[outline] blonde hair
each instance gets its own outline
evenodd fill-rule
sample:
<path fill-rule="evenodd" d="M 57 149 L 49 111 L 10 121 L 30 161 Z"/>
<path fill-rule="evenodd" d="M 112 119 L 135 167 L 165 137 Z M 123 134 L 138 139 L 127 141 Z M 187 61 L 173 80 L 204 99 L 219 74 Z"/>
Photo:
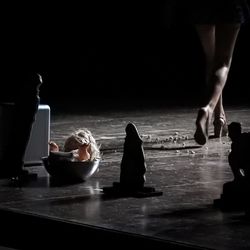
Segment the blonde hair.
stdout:
<path fill-rule="evenodd" d="M 89 130 L 85 128 L 81 128 L 72 133 L 66 140 L 64 144 L 64 151 L 67 152 L 69 152 L 78 149 L 78 147 L 84 144 L 90 145 L 89 146 L 90 160 L 99 159 L 100 157 L 100 148 L 97 144 L 96 141 Z"/>

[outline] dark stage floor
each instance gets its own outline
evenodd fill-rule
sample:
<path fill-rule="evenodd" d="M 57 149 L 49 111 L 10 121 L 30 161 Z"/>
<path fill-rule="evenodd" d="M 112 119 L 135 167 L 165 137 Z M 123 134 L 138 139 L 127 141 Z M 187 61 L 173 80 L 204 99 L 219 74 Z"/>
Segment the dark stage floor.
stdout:
<path fill-rule="evenodd" d="M 231 144 L 227 136 L 220 139 L 211 139 L 207 145 L 201 147 L 194 142 L 193 137 L 197 108 L 173 108 L 103 112 L 91 114 L 54 114 L 52 109 L 51 126 L 51 139 L 61 144 L 69 133 L 80 127 L 85 127 L 90 129 L 97 140 L 101 145 L 102 159 L 99 170 L 86 182 L 68 185 L 57 185 L 53 183 L 42 166 L 29 167 L 38 174 L 38 179 L 20 187 L 9 186 L 7 180 L 0 180 L 0 219 L 2 226 L 0 244 L 18 249 L 40 249 L 53 246 L 68 249 L 73 249 L 90 243 L 95 247 L 100 243 L 103 247 L 116 248 L 132 246 L 138 243 L 144 248 L 185 249 L 215 249 L 226 250 L 250 249 L 250 222 L 245 219 L 245 213 L 241 211 L 224 212 L 213 206 L 213 201 L 221 196 L 222 184 L 233 179 L 227 160 Z M 147 168 L 145 185 L 155 187 L 156 190 L 164 192 L 161 196 L 143 198 L 127 197 L 120 198 L 104 196 L 101 189 L 106 186 L 111 186 L 114 181 L 119 181 L 120 167 L 123 151 L 123 146 L 126 126 L 129 121 L 134 122 L 143 138 Z M 250 107 L 226 107 L 228 122 L 235 121 L 241 122 L 244 131 L 250 131 Z M 37 243 L 30 243 L 33 239 Z"/>

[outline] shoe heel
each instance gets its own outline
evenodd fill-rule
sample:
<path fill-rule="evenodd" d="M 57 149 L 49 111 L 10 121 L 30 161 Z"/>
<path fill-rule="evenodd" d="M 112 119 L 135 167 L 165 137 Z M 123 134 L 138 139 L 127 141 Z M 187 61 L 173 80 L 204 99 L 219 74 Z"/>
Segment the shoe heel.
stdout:
<path fill-rule="evenodd" d="M 224 118 L 220 118 L 213 121 L 215 122 L 213 122 L 214 128 L 214 137 L 216 138 L 220 138 L 226 136 L 227 136 L 228 132 L 228 129 L 227 124 Z"/>

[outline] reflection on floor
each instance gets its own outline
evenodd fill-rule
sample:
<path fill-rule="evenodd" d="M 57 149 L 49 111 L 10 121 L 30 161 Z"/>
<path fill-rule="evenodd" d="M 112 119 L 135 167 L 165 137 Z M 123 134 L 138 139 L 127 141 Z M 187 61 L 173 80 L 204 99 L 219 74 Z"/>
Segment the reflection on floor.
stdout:
<path fill-rule="evenodd" d="M 18 249 L 40 249 L 53 246 L 68 249 L 73 249 L 80 245 L 90 244 L 94 247 L 101 244 L 105 247 L 114 248 L 139 244 L 143 247 L 171 249 L 250 249 L 250 240 L 249 236 L 250 224 L 245 218 L 245 212 L 239 211 L 223 212 L 213 206 L 213 201 L 221 196 L 222 186 L 225 182 L 232 180 L 232 176 L 227 159 L 231 144 L 228 136 L 220 139 L 210 139 L 207 145 L 202 147 L 196 144 L 193 139 L 194 126 L 197 108 L 171 108 L 163 109 L 103 112 L 91 114 L 54 114 L 52 109 L 51 134 L 51 139 L 62 145 L 68 134 L 76 129 L 83 127 L 89 128 L 101 146 L 102 158 L 99 169 L 92 177 L 85 182 L 70 184 L 62 184 L 54 183 L 49 177 L 43 166 L 30 167 L 31 170 L 38 173 L 38 179 L 28 183 L 21 187 L 11 186 L 7 180 L 0 180 L 0 218 L 2 226 L 2 236 L 0 240 L 0 245 L 12 247 Z M 147 167 L 146 178 L 146 184 L 164 193 L 160 196 L 143 198 L 129 197 L 105 197 L 102 192 L 102 187 L 109 186 L 114 182 L 119 180 L 120 169 L 126 124 L 131 121 L 136 125 L 143 140 Z M 246 107 L 230 107 L 226 109 L 228 122 L 237 121 L 241 122 L 244 131 L 250 131 L 250 109 Z M 212 125 L 210 131 L 211 135 L 213 131 Z"/>

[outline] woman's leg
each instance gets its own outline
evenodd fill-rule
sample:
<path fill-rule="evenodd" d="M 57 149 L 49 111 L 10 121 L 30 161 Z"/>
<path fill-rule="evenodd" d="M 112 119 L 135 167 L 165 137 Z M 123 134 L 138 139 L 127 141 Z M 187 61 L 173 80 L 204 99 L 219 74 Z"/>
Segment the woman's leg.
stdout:
<path fill-rule="evenodd" d="M 209 91 L 208 98 L 208 104 L 212 110 L 222 114 L 215 114 L 215 116 L 223 114 L 222 96 L 222 92 L 227 80 L 231 64 L 234 49 L 240 27 L 240 24 L 220 24 L 216 25 L 215 36 L 215 50 L 213 67 L 211 76 L 210 81 L 211 90 Z"/>
<path fill-rule="evenodd" d="M 209 86 L 208 94 L 208 98 L 206 103 L 204 107 L 199 111 L 196 123 L 197 128 L 195 134 L 195 138 L 196 142 L 202 145 L 205 144 L 208 138 L 208 128 L 214 111 L 216 112 L 215 117 L 219 117 L 224 115 L 224 111 L 222 103 L 222 92 L 226 82 L 230 68 L 234 49 L 236 40 L 240 29 L 240 24 L 220 24 L 216 26 L 214 32 L 215 41 L 213 61 L 211 68 L 211 73 L 208 79 L 208 88 Z M 202 42 L 207 35 L 209 37 L 207 33 L 207 29 L 203 28 L 198 28 L 198 35 L 203 38 L 201 40 Z M 205 44 L 206 46 L 206 42 L 203 42 L 203 49 Z M 203 26 L 206 27 L 207 25 Z"/>
<path fill-rule="evenodd" d="M 206 70 L 206 77 L 205 75 L 206 83 L 206 91 L 204 92 L 208 93 L 209 89 L 211 89 L 210 82 L 213 66 L 215 50 L 215 25 L 197 25 L 196 28 L 203 50 L 205 56 Z M 212 115 L 212 110 L 207 107 L 208 99 L 207 101 L 207 96 L 206 94 L 206 99 L 204 99 L 203 105 L 204 107 L 199 110 L 197 118 L 196 123 L 197 128 L 194 136 L 196 141 L 200 144 L 205 144 L 207 140 L 208 128 Z"/>
<path fill-rule="evenodd" d="M 205 56 L 206 68 L 206 83 L 208 86 L 213 66 L 214 57 L 215 49 L 215 25 L 196 25 L 197 34 L 198 34 L 203 50 Z"/>
<path fill-rule="evenodd" d="M 208 92 L 210 81 L 209 81 L 211 76 L 213 67 L 215 52 L 215 34 L 216 28 L 215 30 L 215 25 L 197 25 L 196 28 L 199 37 L 202 45 L 205 57 L 206 67 L 206 85 L 207 91 L 205 92 Z M 222 93 L 214 110 L 214 133 L 215 137 L 219 137 L 222 135 L 226 135 L 227 132 L 226 125 L 227 127 L 225 113 L 224 111 L 222 99 Z"/>

